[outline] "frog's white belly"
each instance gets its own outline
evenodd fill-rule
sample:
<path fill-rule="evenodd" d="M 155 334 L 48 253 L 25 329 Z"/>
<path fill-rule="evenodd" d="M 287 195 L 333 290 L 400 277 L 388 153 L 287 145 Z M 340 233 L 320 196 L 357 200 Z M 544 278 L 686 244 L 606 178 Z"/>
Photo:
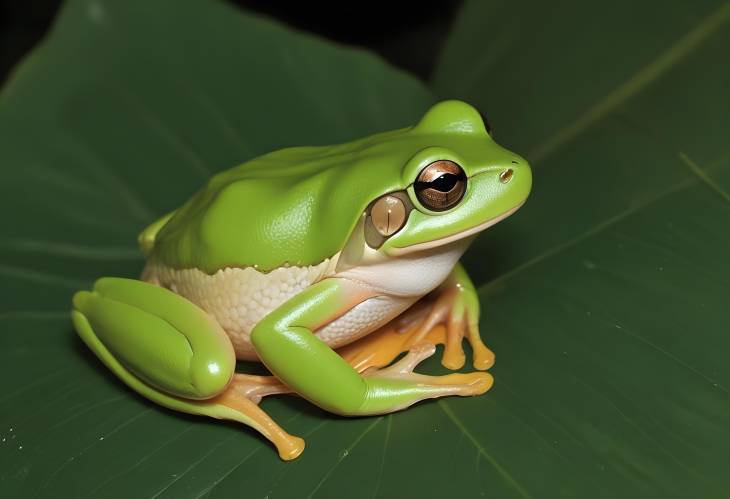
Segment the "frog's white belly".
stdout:
<path fill-rule="evenodd" d="M 142 279 L 170 289 L 191 301 L 213 316 L 229 336 L 239 359 L 254 360 L 258 359 L 249 337 L 255 325 L 268 314 L 286 301 L 321 279 L 335 275 L 335 257 L 314 266 L 301 267 L 291 266 L 279 268 L 265 274 L 251 267 L 221 269 L 211 276 L 198 269 L 174 269 L 150 260 L 143 273 Z M 373 297 L 358 304 L 337 319 L 317 330 L 315 334 L 334 349 L 356 340 L 373 331 L 399 315 L 421 297 L 439 285 L 449 274 L 468 244 L 468 239 L 438 249 L 362 267 L 357 267 L 337 273 L 337 277 L 353 281 L 372 290 Z"/>
<path fill-rule="evenodd" d="M 214 317 L 229 336 L 239 359 L 254 360 L 258 359 L 250 340 L 250 335 L 255 325 L 269 313 L 289 299 L 332 272 L 329 259 L 318 265 L 306 267 L 283 267 L 264 274 L 252 268 L 225 268 L 211 275 L 197 269 L 175 269 L 150 261 L 143 273 L 142 279 L 168 288 L 193 302 Z M 334 348 L 347 344 L 376 329 L 398 315 L 416 301 L 417 297 L 400 297 L 378 296 L 359 304 L 344 315 L 316 332 L 317 336 Z"/>

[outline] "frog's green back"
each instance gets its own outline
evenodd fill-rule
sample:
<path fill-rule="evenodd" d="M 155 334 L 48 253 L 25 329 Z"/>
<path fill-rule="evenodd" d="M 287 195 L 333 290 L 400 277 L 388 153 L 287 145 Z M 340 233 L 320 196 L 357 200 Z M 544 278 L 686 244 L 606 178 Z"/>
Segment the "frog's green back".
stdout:
<path fill-rule="evenodd" d="M 369 203 L 382 194 L 405 188 L 410 182 L 401 175 L 403 167 L 414 154 L 426 147 L 454 140 L 463 144 L 464 139 L 484 139 L 486 133 L 478 113 L 468 105 L 457 101 L 446 101 L 434 106 L 416 127 L 386 132 L 348 143 L 334 146 L 288 148 L 264 155 L 216 175 L 166 222 L 155 236 L 152 256 L 171 266 L 179 268 L 196 267 L 211 273 L 228 266 L 255 266 L 264 272 L 285 265 L 314 265 L 340 251 Z M 453 123 L 465 123 L 464 112 L 480 130 L 454 131 Z"/>

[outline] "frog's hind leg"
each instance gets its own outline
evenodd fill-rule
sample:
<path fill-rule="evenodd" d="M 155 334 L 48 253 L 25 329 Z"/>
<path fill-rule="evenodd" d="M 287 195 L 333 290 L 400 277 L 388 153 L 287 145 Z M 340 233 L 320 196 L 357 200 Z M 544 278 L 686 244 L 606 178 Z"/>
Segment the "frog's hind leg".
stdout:
<path fill-rule="evenodd" d="M 192 303 L 170 291 L 148 283 L 127 279 L 105 278 L 97 281 L 92 292 L 81 291 L 74 296 L 72 316 L 78 334 L 105 365 L 130 387 L 153 402 L 174 410 L 244 423 L 260 432 L 276 446 L 280 456 L 286 460 L 297 458 L 304 448 L 304 440 L 284 432 L 257 404 L 256 394 L 241 392 L 234 376 L 235 360 L 232 345 L 216 321 Z"/>
<path fill-rule="evenodd" d="M 393 364 L 385 368 L 370 367 L 361 373 L 365 377 L 370 377 L 388 380 L 401 380 L 416 384 L 423 391 L 422 398 L 434 398 L 457 394 L 461 396 L 482 394 L 490 389 L 493 383 L 493 379 L 489 374 L 480 372 L 464 373 L 454 373 L 442 376 L 431 376 L 412 372 L 417 365 L 434 354 L 436 350 L 435 345 L 427 343 L 422 343 L 409 349 L 405 356 Z"/>

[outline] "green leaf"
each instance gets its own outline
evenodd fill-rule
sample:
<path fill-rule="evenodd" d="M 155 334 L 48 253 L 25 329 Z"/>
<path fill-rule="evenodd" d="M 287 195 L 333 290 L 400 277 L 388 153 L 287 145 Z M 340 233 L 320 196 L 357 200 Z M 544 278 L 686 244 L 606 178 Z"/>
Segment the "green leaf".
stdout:
<path fill-rule="evenodd" d="M 66 3 L 50 34 L 15 72 L 0 97 L 0 152 L 2 156 L 0 198 L 5 214 L 0 220 L 0 276 L 2 283 L 0 354 L 0 496 L 80 497 L 86 495 L 129 497 L 160 495 L 171 497 L 195 496 L 206 490 L 226 495 L 304 494 L 346 481 L 348 487 L 359 479 L 347 476 L 349 465 L 368 466 L 369 458 L 356 452 L 337 467 L 343 452 L 361 433 L 372 439 L 358 446 L 381 455 L 386 419 L 338 419 L 289 396 L 263 402 L 264 408 L 293 434 L 310 435 L 306 454 L 295 463 L 282 463 L 273 447 L 250 428 L 172 413 L 146 402 L 115 379 L 76 338 L 69 316 L 71 294 L 104 275 L 137 277 L 144 261 L 136 248 L 136 235 L 145 225 L 185 200 L 212 173 L 238 164 L 251 157 L 286 146 L 340 142 L 413 123 L 433 101 L 425 85 L 361 50 L 339 47 L 241 12 L 221 2 L 127 1 L 76 0 Z M 371 494 L 373 485 L 368 474 L 361 477 L 363 493 Z M 329 468 L 332 482 L 323 480 Z M 411 424 L 405 419 L 392 426 Z"/>
<path fill-rule="evenodd" d="M 434 85 L 439 95 L 466 99 L 481 107 L 490 118 L 497 138 L 527 155 L 534 168 L 534 191 L 525 208 L 512 219 L 483 235 L 465 260 L 479 282 L 484 314 L 482 333 L 497 353 L 494 388 L 489 397 L 496 409 L 462 413 L 452 401 L 444 402 L 459 412 L 466 428 L 475 428 L 476 440 L 514 479 L 513 495 L 587 497 L 724 497 L 730 485 L 730 371 L 723 352 L 730 346 L 728 306 L 730 227 L 730 100 L 730 66 L 724 62 L 730 41 L 730 4 L 710 2 L 639 3 L 618 1 L 603 5 L 575 1 L 552 3 L 472 1 L 464 6 L 435 74 Z"/>
<path fill-rule="evenodd" d="M 105 370 L 74 334 L 68 315 L 71 294 L 103 275 L 136 276 L 143 263 L 134 245 L 138 229 L 184 200 L 211 173 L 267 151 L 289 145 L 332 143 L 412 123 L 434 98 L 424 85 L 361 51 L 335 46 L 214 2 L 75 0 L 67 2 L 51 33 L 15 72 L 0 96 L 0 204 L 0 274 L 3 284 L 0 306 L 0 496 L 110 496 L 225 497 L 723 497 L 730 484 L 730 369 L 723 356 L 727 348 L 730 227 L 729 68 L 730 3 L 699 2 L 655 5 L 619 1 L 601 6 L 579 2 L 469 2 L 464 6 L 438 64 L 433 86 L 438 97 L 460 97 L 480 106 L 489 117 L 499 141 L 526 155 L 534 165 L 535 190 L 524 209 L 479 238 L 465 259 L 483 297 L 482 335 L 497 354 L 494 388 L 484 396 L 425 403 L 388 417 L 336 418 L 293 396 L 264 400 L 261 405 L 290 432 L 308 440 L 301 458 L 285 464 L 257 433 L 239 426 L 173 413 L 144 401 Z M 442 372 L 433 358 L 424 370 Z"/>

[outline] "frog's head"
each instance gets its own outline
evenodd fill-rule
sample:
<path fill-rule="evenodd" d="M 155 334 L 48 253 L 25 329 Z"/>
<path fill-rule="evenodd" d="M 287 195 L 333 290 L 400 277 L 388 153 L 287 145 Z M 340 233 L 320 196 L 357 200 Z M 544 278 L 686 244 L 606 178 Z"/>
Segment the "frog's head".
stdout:
<path fill-rule="evenodd" d="M 468 104 L 458 101 L 444 101 L 433 106 L 416 126 L 407 131 L 408 140 L 417 152 L 403 165 L 401 184 L 405 189 L 383 195 L 369 204 L 365 221 L 366 244 L 388 255 L 396 256 L 445 245 L 483 230 L 512 214 L 524 203 L 531 189 L 532 178 L 530 166 L 525 159 L 498 145 L 492 138 L 480 113 Z"/>

